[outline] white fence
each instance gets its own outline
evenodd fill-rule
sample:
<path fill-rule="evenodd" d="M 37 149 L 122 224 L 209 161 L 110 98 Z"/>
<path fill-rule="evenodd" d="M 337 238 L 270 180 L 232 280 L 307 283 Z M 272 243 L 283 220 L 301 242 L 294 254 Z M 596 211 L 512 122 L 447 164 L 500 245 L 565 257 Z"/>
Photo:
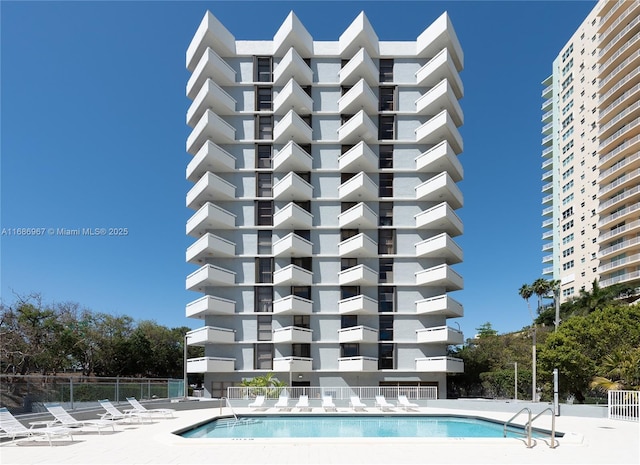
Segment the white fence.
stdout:
<path fill-rule="evenodd" d="M 612 419 L 632 421 L 640 422 L 640 391 L 617 390 L 619 391 L 608 391 L 608 418 Z"/>
<path fill-rule="evenodd" d="M 362 399 L 375 399 L 376 396 L 382 395 L 389 399 L 397 399 L 398 395 L 404 395 L 413 400 L 424 400 L 437 399 L 437 386 L 392 386 L 362 387 L 326 387 L 312 386 L 310 387 L 298 386 L 292 387 L 228 387 L 227 396 L 230 400 L 239 399 L 251 399 L 256 397 L 256 395 L 264 395 L 268 398 L 277 399 L 285 390 L 290 398 L 297 398 L 301 395 L 306 395 L 311 399 L 320 399 L 324 396 L 330 395 L 334 400 L 343 400 L 348 401 L 351 396 L 358 396 Z"/>

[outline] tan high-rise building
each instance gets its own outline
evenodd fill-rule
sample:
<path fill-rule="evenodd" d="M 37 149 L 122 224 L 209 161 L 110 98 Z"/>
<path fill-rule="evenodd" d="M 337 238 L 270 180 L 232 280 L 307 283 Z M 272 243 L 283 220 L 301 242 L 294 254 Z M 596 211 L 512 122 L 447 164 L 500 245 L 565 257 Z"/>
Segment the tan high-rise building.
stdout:
<path fill-rule="evenodd" d="M 550 252 L 543 259 L 545 277 L 561 280 L 561 296 L 563 301 L 576 294 L 582 289 L 589 291 L 595 278 L 603 288 L 618 283 L 634 284 L 640 277 L 640 151 L 640 1 L 599 1 L 553 62 L 553 72 L 543 83 L 543 139 L 543 229 L 543 252 Z"/>

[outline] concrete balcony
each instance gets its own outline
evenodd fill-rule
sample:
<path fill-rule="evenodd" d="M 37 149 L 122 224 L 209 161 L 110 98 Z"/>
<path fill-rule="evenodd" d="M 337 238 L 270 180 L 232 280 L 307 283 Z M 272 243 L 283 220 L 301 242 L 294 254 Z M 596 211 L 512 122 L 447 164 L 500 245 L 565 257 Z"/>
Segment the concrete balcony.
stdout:
<path fill-rule="evenodd" d="M 207 316 L 214 315 L 231 315 L 235 313 L 235 301 L 214 296 L 206 295 L 186 305 L 185 313 L 187 318 L 196 318 L 203 319 Z"/>
<path fill-rule="evenodd" d="M 200 149 L 189 163 L 186 170 L 186 177 L 189 181 L 196 182 L 208 171 L 220 173 L 223 172 L 231 172 L 235 171 L 236 159 L 226 151 L 211 141 L 207 141 Z"/>
<path fill-rule="evenodd" d="M 235 53 L 235 38 L 218 19 L 208 11 L 202 20 L 187 50 L 186 56 L 187 69 L 193 70 L 199 58 L 208 47 L 222 56 L 233 56 Z"/>
<path fill-rule="evenodd" d="M 444 259 L 447 264 L 453 264 L 462 262 L 463 258 L 463 252 L 459 245 L 446 233 L 442 233 L 427 239 L 419 242 L 415 244 L 416 250 L 416 257 L 427 258 L 435 258 Z"/>
<path fill-rule="evenodd" d="M 203 346 L 207 344 L 233 344 L 235 341 L 235 331 L 231 329 L 208 326 L 204 326 L 204 327 L 193 330 L 186 333 L 187 343 L 190 346 Z"/>
<path fill-rule="evenodd" d="M 364 172 L 360 172 L 340 185 L 338 189 L 338 196 L 341 201 L 353 201 L 376 200 L 378 199 L 378 187 Z"/>
<path fill-rule="evenodd" d="M 277 151 L 273 158 L 273 168 L 275 172 L 279 172 L 298 171 L 302 172 L 311 171 L 313 163 L 312 156 L 304 150 L 297 144 L 293 141 L 289 141 L 286 145 Z"/>
<path fill-rule="evenodd" d="M 364 78 L 355 84 L 343 95 L 338 99 L 338 111 L 342 114 L 353 114 L 360 110 L 364 110 L 368 114 L 377 114 L 378 110 L 378 98 Z"/>
<path fill-rule="evenodd" d="M 273 301 L 273 315 L 309 315 L 312 313 L 313 301 L 293 295 L 290 295 L 283 298 L 279 299 Z"/>
<path fill-rule="evenodd" d="M 366 171 L 373 171 L 378 169 L 378 157 L 369 147 L 364 141 L 360 141 L 353 147 L 343 154 L 338 158 L 339 170 L 343 172 Z"/>
<path fill-rule="evenodd" d="M 299 200 L 299 201 L 312 199 L 313 195 L 313 186 L 304 180 L 294 172 L 290 172 L 273 185 L 273 196 L 275 200 Z"/>
<path fill-rule="evenodd" d="M 438 17 L 425 31 L 420 34 L 416 40 L 416 48 L 417 56 L 422 57 L 430 57 L 434 56 L 441 50 L 446 48 L 451 52 L 453 60 L 458 70 L 462 69 L 464 55 L 452 24 L 446 11 Z"/>
<path fill-rule="evenodd" d="M 234 229 L 236 226 L 236 216 L 224 209 L 212 203 L 208 202 L 189 218 L 186 224 L 186 234 L 193 237 L 199 237 L 207 232 L 218 229 Z"/>
<path fill-rule="evenodd" d="M 287 357 L 279 357 L 273 359 L 273 372 L 312 372 L 312 363 L 313 359 L 311 358 L 289 356 Z"/>
<path fill-rule="evenodd" d="M 376 329 L 364 326 L 356 326 L 338 330 L 338 343 L 378 343 L 378 330 Z"/>
<path fill-rule="evenodd" d="M 197 123 L 207 109 L 211 110 L 218 115 L 229 115 L 235 113 L 236 107 L 236 101 L 216 83 L 208 78 L 204 85 L 198 93 L 187 111 L 187 124 L 192 127 Z"/>
<path fill-rule="evenodd" d="M 443 264 L 415 273 L 417 285 L 421 285 L 439 287 L 443 287 L 448 291 L 459 290 L 463 288 L 463 278 L 457 273 L 447 264 Z"/>
<path fill-rule="evenodd" d="M 294 48 L 290 48 L 274 69 L 273 72 L 274 85 L 277 86 L 283 85 L 290 80 L 293 79 L 300 85 L 311 85 L 313 81 L 313 72 Z"/>
<path fill-rule="evenodd" d="M 553 255 L 548 255 L 543 257 L 542 262 L 544 264 L 549 263 L 553 263 Z"/>
<path fill-rule="evenodd" d="M 464 93 L 463 84 L 450 53 L 448 49 L 444 48 L 439 52 L 428 62 L 416 72 L 416 81 L 418 86 L 425 87 L 433 87 L 443 79 L 447 79 L 453 90 L 455 95 L 458 99 L 462 98 Z"/>
<path fill-rule="evenodd" d="M 443 373 L 464 373 L 464 363 L 462 359 L 444 356 L 436 357 L 416 358 L 416 371 L 420 372 Z"/>
<path fill-rule="evenodd" d="M 338 141 L 342 144 L 347 144 L 356 143 L 362 140 L 373 143 L 377 141 L 378 131 L 377 127 L 368 115 L 362 110 L 361 110 L 338 128 Z"/>
<path fill-rule="evenodd" d="M 186 147 L 186 151 L 194 156 L 208 140 L 219 144 L 230 143 L 235 140 L 235 128 L 225 121 L 211 110 L 207 110 L 187 138 Z"/>
<path fill-rule="evenodd" d="M 303 256 L 312 256 L 313 243 L 301 237 L 294 233 L 290 233 L 281 239 L 273 243 L 272 247 L 273 255 L 278 257 L 281 256 Z"/>
<path fill-rule="evenodd" d="M 312 342 L 312 336 L 313 332 L 311 329 L 299 327 L 292 326 L 281 328 L 273 330 L 273 343 L 303 343 L 307 344 Z"/>
<path fill-rule="evenodd" d="M 378 370 L 378 358 L 359 356 L 354 357 L 344 357 L 338 358 L 338 371 L 363 372 L 370 372 Z"/>
<path fill-rule="evenodd" d="M 313 273 L 299 266 L 291 264 L 273 272 L 273 281 L 274 285 L 308 286 L 313 283 Z"/>
<path fill-rule="evenodd" d="M 432 344 L 437 344 L 458 345 L 464 343 L 464 337 L 462 332 L 450 327 L 444 326 L 436 327 L 421 329 L 416 331 L 417 343 Z"/>
<path fill-rule="evenodd" d="M 361 202 L 340 214 L 338 217 L 339 227 L 344 228 L 373 229 L 378 228 L 378 215 L 364 203 Z"/>
<path fill-rule="evenodd" d="M 186 207 L 193 209 L 200 209 L 206 202 L 220 200 L 231 200 L 235 198 L 235 186 L 222 178 L 210 172 L 206 172 L 203 176 L 188 192 L 186 198 Z"/>
<path fill-rule="evenodd" d="M 378 86 L 379 80 L 379 71 L 370 56 L 364 48 L 359 50 L 339 72 L 339 81 L 341 86 L 347 86 L 355 84 L 361 79 L 363 79 L 372 87 Z"/>
<path fill-rule="evenodd" d="M 358 265 L 339 272 L 338 277 L 339 285 L 377 285 L 378 281 L 378 273 L 372 269 L 364 265 Z"/>
<path fill-rule="evenodd" d="M 416 163 L 416 171 L 436 173 L 447 172 L 454 181 L 459 182 L 463 177 L 463 168 L 455 153 L 449 144 L 446 140 L 439 143 L 435 146 L 424 152 L 415 159 Z"/>
<path fill-rule="evenodd" d="M 313 39 L 302 23 L 292 11 L 289 14 L 276 33 L 273 38 L 273 56 L 280 56 L 288 50 L 293 47 L 297 50 L 301 51 L 306 56 L 312 55 L 313 51 Z"/>
<path fill-rule="evenodd" d="M 443 80 L 420 97 L 415 102 L 417 114 L 426 115 L 432 115 L 436 114 L 445 108 L 456 126 L 461 126 L 464 120 L 463 113 L 452 87 L 446 79 Z"/>
<path fill-rule="evenodd" d="M 372 26 L 363 11 L 354 20 L 344 32 L 340 35 L 338 43 L 339 47 L 339 53 L 341 57 L 345 57 L 352 56 L 356 51 L 362 47 L 366 48 L 369 53 L 373 56 L 377 56 L 379 52 L 378 38 Z"/>
<path fill-rule="evenodd" d="M 186 261 L 195 264 L 202 263 L 206 258 L 213 257 L 227 256 L 228 257 L 235 255 L 236 244 L 211 233 L 206 233 L 190 246 L 188 248 L 186 252 Z"/>
<path fill-rule="evenodd" d="M 442 172 L 419 185 L 415 188 L 416 192 L 416 200 L 422 201 L 447 202 L 452 208 L 456 209 L 461 207 L 463 203 L 463 197 L 462 193 L 454 181 L 447 172 Z"/>
<path fill-rule="evenodd" d="M 378 247 L 377 243 L 364 233 L 360 233 L 343 241 L 338 244 L 338 253 L 340 257 L 374 257 L 378 255 Z"/>
<path fill-rule="evenodd" d="M 236 73 L 231 66 L 216 53 L 212 49 L 208 48 L 204 53 L 195 68 L 186 85 L 186 93 L 189 99 L 194 99 L 207 79 L 211 79 L 221 85 L 230 85 L 236 82 Z"/>
<path fill-rule="evenodd" d="M 277 94 L 273 101 L 273 110 L 275 115 L 281 115 L 286 113 L 291 110 L 299 114 L 310 114 L 313 108 L 313 100 L 294 79 L 291 79 Z"/>
<path fill-rule="evenodd" d="M 441 315 L 447 318 L 455 318 L 464 316 L 464 312 L 462 304 L 445 294 L 438 296 L 416 301 L 416 313 L 422 315 Z"/>
<path fill-rule="evenodd" d="M 205 287 L 218 286 L 231 286 L 235 284 L 235 279 L 236 273 L 226 269 L 210 264 L 204 265 L 196 271 L 188 275 L 186 279 L 186 289 L 193 291 L 203 292 Z"/>
<path fill-rule="evenodd" d="M 448 233 L 452 238 L 463 233 L 463 224 L 461 220 L 455 212 L 447 202 L 443 202 L 416 215 L 415 214 L 416 224 L 416 228 L 423 229 L 441 230 Z"/>
<path fill-rule="evenodd" d="M 307 144 L 312 142 L 312 128 L 296 113 L 292 110 L 289 110 L 276 124 L 274 128 L 274 142 L 283 144 L 290 141 L 294 141 L 300 144 Z"/>
<path fill-rule="evenodd" d="M 208 373 L 213 372 L 217 373 L 228 372 L 233 372 L 236 359 L 234 358 L 210 357 L 200 357 L 202 358 L 187 359 L 187 373 Z"/>
<path fill-rule="evenodd" d="M 553 243 L 547 243 L 543 245 L 542 250 L 544 252 L 550 251 L 553 250 Z"/>
<path fill-rule="evenodd" d="M 303 208 L 292 202 L 291 202 L 279 210 L 274 214 L 273 221 L 274 229 L 310 229 L 313 225 L 313 215 Z"/>
<path fill-rule="evenodd" d="M 463 151 L 463 141 L 455 122 L 446 109 L 445 109 L 420 126 L 415 130 L 416 136 L 416 143 L 423 144 L 430 144 L 434 145 L 439 143 L 444 140 L 447 140 L 457 155 Z"/>
<path fill-rule="evenodd" d="M 367 314 L 372 315 L 378 313 L 378 301 L 364 295 L 359 295 L 338 301 L 338 311 L 340 315 L 358 315 Z"/>

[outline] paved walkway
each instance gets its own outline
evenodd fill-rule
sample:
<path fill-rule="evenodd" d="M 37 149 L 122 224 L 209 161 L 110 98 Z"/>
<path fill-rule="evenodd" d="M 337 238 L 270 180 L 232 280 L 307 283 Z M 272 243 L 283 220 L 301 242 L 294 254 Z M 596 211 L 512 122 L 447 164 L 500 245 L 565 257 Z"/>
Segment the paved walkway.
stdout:
<path fill-rule="evenodd" d="M 280 439 L 230 440 L 216 439 L 187 439 L 176 436 L 172 432 L 207 420 L 219 413 L 219 408 L 178 411 L 174 419 L 158 419 L 150 424 L 119 424 L 115 432 L 103 430 L 101 435 L 90 429 L 75 435 L 73 443 L 67 439 L 55 439 L 53 448 L 45 441 L 24 440 L 0 445 L 0 461 L 1 465 L 26 464 L 306 464 L 581 464 L 640 464 L 640 425 L 636 423 L 591 418 L 562 416 L 557 418 L 557 430 L 568 434 L 558 440 L 559 446 L 555 449 L 548 448 L 547 440 L 539 440 L 535 447 L 528 450 L 521 439 L 441 439 L 417 438 L 395 439 L 390 438 Z M 479 412 L 430 408 L 421 411 L 431 414 L 447 413 L 476 415 L 505 421 L 511 415 L 503 412 Z M 249 412 L 245 409 L 237 409 L 238 413 Z"/>

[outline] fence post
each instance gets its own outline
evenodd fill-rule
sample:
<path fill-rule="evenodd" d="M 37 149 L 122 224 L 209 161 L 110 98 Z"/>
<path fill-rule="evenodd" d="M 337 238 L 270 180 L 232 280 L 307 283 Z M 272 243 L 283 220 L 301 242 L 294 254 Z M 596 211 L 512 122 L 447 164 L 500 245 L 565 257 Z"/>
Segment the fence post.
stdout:
<path fill-rule="evenodd" d="M 119 376 L 117 376 L 116 381 L 116 386 L 115 384 L 116 391 L 115 395 L 116 399 L 116 402 L 119 402 Z"/>
<path fill-rule="evenodd" d="M 69 379 L 70 385 L 69 390 L 70 388 L 70 406 L 71 410 L 74 410 L 74 404 L 73 385 L 73 379 L 71 376 Z"/>

